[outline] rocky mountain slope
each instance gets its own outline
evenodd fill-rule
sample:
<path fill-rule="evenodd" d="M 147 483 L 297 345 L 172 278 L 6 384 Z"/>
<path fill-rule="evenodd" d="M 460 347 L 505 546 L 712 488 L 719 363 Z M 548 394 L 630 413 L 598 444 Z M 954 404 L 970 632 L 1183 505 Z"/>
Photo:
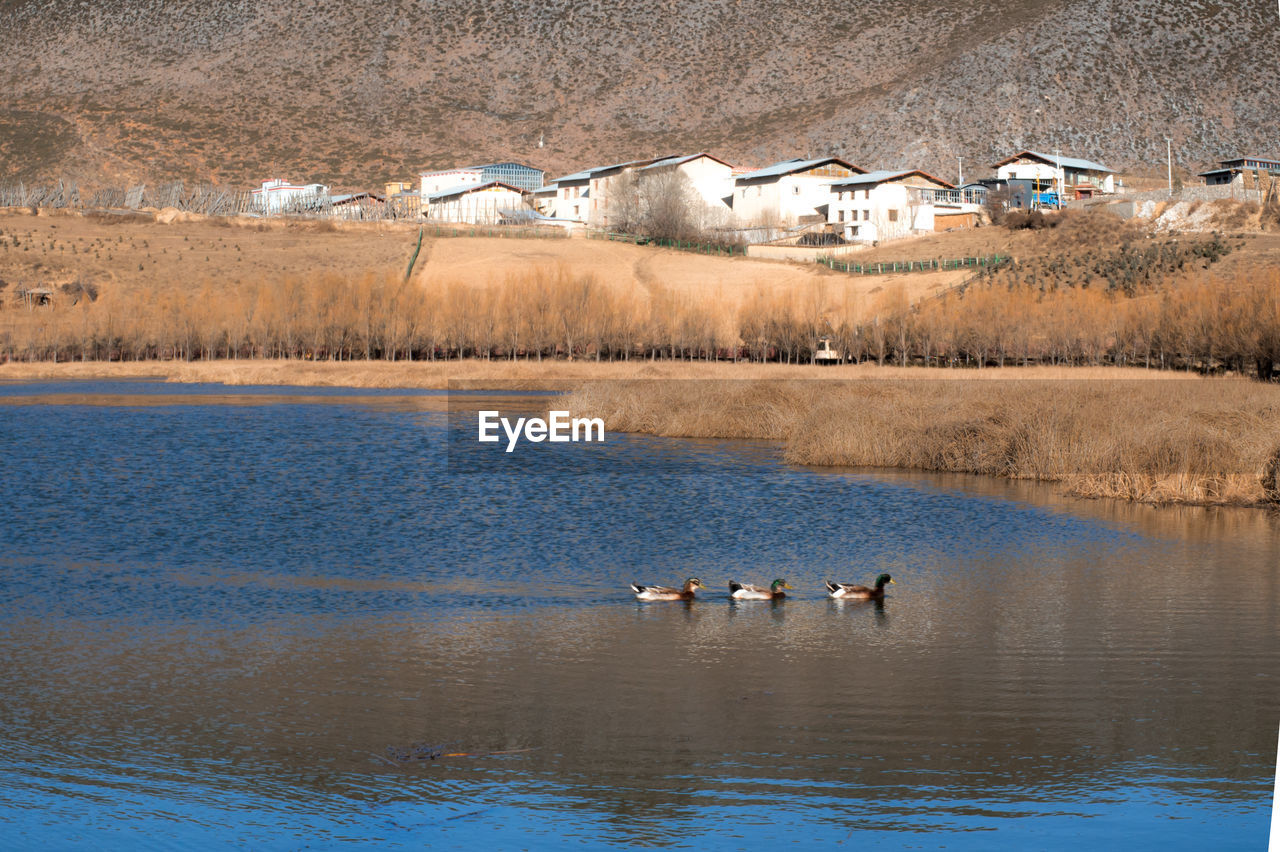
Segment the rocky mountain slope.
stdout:
<path fill-rule="evenodd" d="M 1192 167 L 1241 151 L 1280 155 L 1280 22 L 1273 0 L 1222 3 L 1197 0 L 977 0 L 971 2 L 720 0 L 395 0 L 374 4 L 312 0 L 0 0 L 0 179 L 69 177 L 86 183 L 181 178 L 247 183 L 272 175 L 344 186 L 375 184 L 426 168 L 514 158 L 558 172 L 658 153 L 709 150 L 733 161 L 762 164 L 786 156 L 839 153 L 868 168 L 913 165 L 955 178 L 957 157 L 965 157 L 965 175 L 985 175 L 995 158 L 1022 147 L 1068 152 L 1125 168 L 1163 168 L 1166 136 L 1172 138 L 1181 164 Z"/>

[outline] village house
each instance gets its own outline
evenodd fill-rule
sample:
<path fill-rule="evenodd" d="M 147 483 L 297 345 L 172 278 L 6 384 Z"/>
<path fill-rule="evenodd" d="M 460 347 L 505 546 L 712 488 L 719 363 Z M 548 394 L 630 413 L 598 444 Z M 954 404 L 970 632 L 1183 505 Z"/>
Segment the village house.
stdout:
<path fill-rule="evenodd" d="M 734 184 L 733 205 L 734 215 L 740 225 L 768 227 L 794 225 L 809 222 L 827 222 L 830 197 L 830 184 L 834 181 L 843 180 L 866 171 L 839 158 L 829 157 L 816 159 L 795 159 L 783 161 L 737 177 Z"/>
<path fill-rule="evenodd" d="M 1115 172 L 1103 165 L 1083 159 L 1038 153 L 1024 150 L 992 165 L 998 180 L 1009 182 L 1020 181 L 1030 182 L 1041 203 L 1047 200 L 1056 201 L 1091 197 L 1096 194 L 1113 194 L 1115 190 Z M 1057 198 L 1045 199 L 1048 194 L 1056 194 Z"/>
<path fill-rule="evenodd" d="M 626 186 L 629 191 L 634 191 L 634 184 L 629 184 L 636 170 L 665 158 L 650 158 L 611 165 L 589 170 L 589 200 L 587 216 L 587 222 L 591 227 L 607 229 L 619 225 L 619 190 Z"/>
<path fill-rule="evenodd" d="M 983 193 L 972 189 L 966 191 L 921 170 L 882 170 L 854 176 L 828 184 L 831 198 L 828 204 L 827 221 L 838 235 L 852 242 L 875 242 L 976 224 Z"/>
<path fill-rule="evenodd" d="M 327 198 L 330 214 L 334 218 L 350 220 L 379 219 L 385 218 L 385 210 L 386 198 L 370 192 L 356 192 L 331 195 Z"/>
<path fill-rule="evenodd" d="M 423 196 L 423 214 L 429 221 L 468 224 L 497 225 L 512 211 L 526 207 L 525 197 L 529 194 L 526 190 L 497 181 L 485 183 L 459 185 Z"/>
<path fill-rule="evenodd" d="M 421 195 L 419 185 L 406 181 L 392 181 L 386 183 L 384 187 L 388 215 L 396 219 L 417 218 L 421 213 Z"/>
<path fill-rule="evenodd" d="M 598 228 L 607 228 L 616 223 L 617 217 L 611 215 L 615 188 L 637 168 L 656 162 L 656 157 L 588 169 L 564 176 L 541 188 L 535 195 L 535 207 L 542 213 L 553 218 L 582 222 Z"/>
<path fill-rule="evenodd" d="M 281 179 L 263 180 L 261 189 L 255 189 L 251 191 L 254 209 L 267 215 L 285 213 L 300 212 L 322 206 L 327 199 L 330 189 L 322 184 L 295 185 Z"/>
<path fill-rule="evenodd" d="M 707 153 L 699 153 L 690 155 L 674 157 L 658 160 L 640 169 L 641 178 L 673 169 L 684 175 L 704 206 L 704 218 L 726 220 L 731 211 L 734 185 L 733 168 L 730 164 Z"/>
<path fill-rule="evenodd" d="M 1198 174 L 1204 179 L 1205 185 L 1214 186 L 1234 185 L 1243 188 L 1259 188 L 1252 185 L 1257 183 L 1258 174 L 1273 176 L 1280 176 L 1280 160 L 1251 156 L 1245 156 L 1219 161 L 1219 168 Z"/>
<path fill-rule="evenodd" d="M 590 170 L 585 170 L 561 177 L 546 185 L 535 194 L 535 205 L 540 212 L 554 218 L 582 222 L 586 222 L 590 179 Z"/>
<path fill-rule="evenodd" d="M 428 172 L 423 172 L 419 174 L 420 185 L 419 189 L 420 195 L 424 199 L 433 194 L 458 187 L 467 186 L 477 186 L 484 182 L 481 168 L 468 167 Z"/>
<path fill-rule="evenodd" d="M 538 213 L 544 215 L 550 215 L 554 209 L 558 187 L 556 182 L 544 185 L 530 194 L 531 204 Z"/>

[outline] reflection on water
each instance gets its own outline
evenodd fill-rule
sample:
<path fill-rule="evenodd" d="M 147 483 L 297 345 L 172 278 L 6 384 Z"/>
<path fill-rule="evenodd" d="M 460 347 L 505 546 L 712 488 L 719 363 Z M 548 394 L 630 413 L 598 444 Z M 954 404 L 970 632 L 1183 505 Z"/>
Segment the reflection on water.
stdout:
<path fill-rule="evenodd" d="M 9 439 L 0 494 L 0 833 L 22 845 L 240 842 L 253 845 L 545 846 L 558 844 L 752 847 L 786 842 L 956 848 L 1124 846 L 1255 848 L 1265 843 L 1279 714 L 1275 518 L 1256 512 L 1164 510 L 1058 499 L 1045 487 L 972 478 L 787 469 L 768 446 L 611 436 L 608 450 L 631 470 L 585 476 L 449 474 L 443 462 L 446 415 L 324 393 L 270 389 L 288 405 L 192 405 L 203 389 L 138 406 L 0 405 L 0 433 Z M 635 603 L 629 581 L 676 583 L 694 574 L 712 587 L 693 603 Z M 868 583 L 883 569 L 897 579 L 884 603 L 828 600 L 823 580 Z M 780 575 L 797 588 L 784 602 L 728 602 L 728 579 L 767 583 Z M 661 473 L 636 475 L 647 456 Z"/>

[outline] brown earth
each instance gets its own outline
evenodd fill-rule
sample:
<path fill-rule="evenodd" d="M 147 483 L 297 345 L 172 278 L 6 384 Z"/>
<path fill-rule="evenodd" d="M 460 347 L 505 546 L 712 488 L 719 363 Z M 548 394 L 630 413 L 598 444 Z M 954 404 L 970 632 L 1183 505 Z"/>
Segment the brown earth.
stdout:
<path fill-rule="evenodd" d="M 707 150 L 741 164 L 765 164 L 787 157 L 838 154 L 868 168 L 920 167 L 950 179 L 963 156 L 966 176 L 988 176 L 991 163 L 1020 149 L 1054 150 L 1149 175 L 1152 186 L 1162 177 L 1168 137 L 1183 175 L 1230 155 L 1276 155 L 1274 93 L 1280 89 L 1277 12 L 1272 0 L 1193 4 L 1172 0 L 989 0 L 957 4 L 936 0 L 680 2 L 527 3 L 514 0 L 444 0 L 434 3 L 341 3 L 334 0 L 148 0 L 90 3 L 74 0 L 0 1 L 0 179 L 48 180 L 64 177 L 87 184 L 208 180 L 244 187 L 271 176 L 365 189 L 427 169 L 516 159 L 559 174 L 627 159 Z"/>
<path fill-rule="evenodd" d="M 416 226 L 396 223 L 343 223 L 246 219 L 198 219 L 160 224 L 149 215 L 77 214 L 39 215 L 12 211 L 0 216 L 0 293 L 0 304 L 12 299 L 15 291 L 32 287 L 60 288 L 80 281 L 122 295 L 162 292 L 176 286 L 222 286 L 286 276 L 304 280 L 319 275 L 403 274 L 419 233 Z M 414 274 L 425 287 L 438 280 L 482 287 L 503 282 L 507 276 L 525 273 L 532 267 L 566 267 L 575 275 L 586 275 L 624 291 L 650 296 L 659 289 L 678 297 L 714 301 L 729 311 L 754 294 L 806 293 L 851 310 L 863 310 L 882 292 L 897 291 L 911 301 L 958 284 L 969 274 L 963 270 L 910 275 L 848 276 L 814 264 L 699 255 L 675 250 L 583 239 L 507 239 L 476 237 L 426 238 Z M 955 240 L 942 240 L 935 250 L 950 251 L 968 247 Z M 922 241 L 917 245 L 922 257 L 932 256 L 934 244 Z M 996 229 L 991 229 L 993 246 L 998 243 Z"/>

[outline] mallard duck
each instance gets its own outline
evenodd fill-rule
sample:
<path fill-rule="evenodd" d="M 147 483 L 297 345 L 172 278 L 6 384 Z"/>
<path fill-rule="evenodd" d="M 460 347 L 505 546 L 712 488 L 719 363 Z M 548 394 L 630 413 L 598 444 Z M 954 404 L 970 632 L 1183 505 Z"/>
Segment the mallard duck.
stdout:
<path fill-rule="evenodd" d="M 888 573 L 882 573 L 876 579 L 874 588 L 860 585 L 826 582 L 830 597 L 840 599 L 849 599 L 868 600 L 881 599 L 885 596 L 885 584 L 896 584 Z"/>
<path fill-rule="evenodd" d="M 682 588 L 676 588 L 632 583 L 631 588 L 635 593 L 638 600 L 650 601 L 667 600 L 694 600 L 696 589 L 705 589 L 705 586 L 699 578 L 688 578 Z"/>
<path fill-rule="evenodd" d="M 769 588 L 765 588 L 731 581 L 729 585 L 731 598 L 741 600 L 768 600 L 786 598 L 783 589 L 792 589 L 784 579 L 775 579 Z"/>

